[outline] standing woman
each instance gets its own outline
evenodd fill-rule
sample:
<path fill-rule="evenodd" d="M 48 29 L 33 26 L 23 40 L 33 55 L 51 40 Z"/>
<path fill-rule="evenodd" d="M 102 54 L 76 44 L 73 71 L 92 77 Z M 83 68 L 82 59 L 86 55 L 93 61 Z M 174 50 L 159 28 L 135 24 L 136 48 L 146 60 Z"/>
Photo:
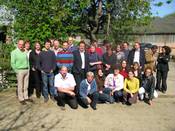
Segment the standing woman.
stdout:
<path fill-rule="evenodd" d="M 35 87 L 36 90 L 36 94 L 37 98 L 40 98 L 41 94 L 41 72 L 38 70 L 37 65 L 38 61 L 39 63 L 39 56 L 41 49 L 40 43 L 39 42 L 35 42 L 35 45 L 34 50 L 32 50 L 29 56 L 30 70 L 30 78 L 29 83 L 30 81 L 29 86 L 30 84 L 29 89 L 29 97 L 33 94 L 34 90 Z"/>
<path fill-rule="evenodd" d="M 119 45 L 117 45 L 116 50 L 116 64 L 119 66 L 121 64 L 122 60 L 126 59 L 125 58 L 125 56 L 124 52 L 121 51 L 121 46 Z"/>
<path fill-rule="evenodd" d="M 167 89 L 167 82 L 166 82 L 168 74 L 169 68 L 168 62 L 170 61 L 170 55 L 171 51 L 170 47 L 166 46 L 163 46 L 162 49 L 162 53 L 159 54 L 157 61 L 158 62 L 157 65 L 157 70 L 156 79 L 157 77 L 156 89 L 163 92 L 164 93 L 166 93 Z M 162 83 L 162 86 L 159 85 Z"/>

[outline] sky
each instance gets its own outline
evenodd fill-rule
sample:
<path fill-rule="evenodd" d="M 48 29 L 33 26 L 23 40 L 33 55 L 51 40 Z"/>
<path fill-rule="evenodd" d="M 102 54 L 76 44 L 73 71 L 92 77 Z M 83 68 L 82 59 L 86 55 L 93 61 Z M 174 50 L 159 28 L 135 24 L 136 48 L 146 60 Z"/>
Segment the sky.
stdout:
<path fill-rule="evenodd" d="M 154 2 L 152 2 L 151 7 L 151 11 L 154 17 L 155 16 L 164 17 L 165 16 L 172 13 L 175 13 L 175 0 L 174 0 L 169 4 L 166 3 L 167 0 L 154 0 Z M 164 4 L 160 7 L 155 6 L 154 4 L 159 2 L 163 2 Z"/>

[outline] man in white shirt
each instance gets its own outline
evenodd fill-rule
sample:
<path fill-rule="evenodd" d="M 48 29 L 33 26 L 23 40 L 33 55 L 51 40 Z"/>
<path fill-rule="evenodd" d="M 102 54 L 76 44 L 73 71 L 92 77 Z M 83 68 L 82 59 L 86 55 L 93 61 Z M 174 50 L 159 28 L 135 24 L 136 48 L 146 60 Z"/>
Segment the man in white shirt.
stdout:
<path fill-rule="evenodd" d="M 118 67 L 117 66 L 114 70 L 114 74 L 110 74 L 106 77 L 104 85 L 105 87 L 104 93 L 108 94 L 109 95 L 117 102 L 123 101 L 122 100 L 123 93 L 124 82 L 124 78 L 120 73 L 119 75 L 119 71 L 120 71 Z"/>
<path fill-rule="evenodd" d="M 78 94 L 78 92 L 81 81 L 85 79 L 86 78 L 86 74 L 89 70 L 89 57 L 87 51 L 86 53 L 85 43 L 84 41 L 80 41 L 79 46 L 79 50 L 74 51 L 73 54 L 74 58 L 72 70 L 77 86 L 76 84 L 76 94 Z"/>
<path fill-rule="evenodd" d="M 65 110 L 65 103 L 67 102 L 72 109 L 76 109 L 78 108 L 78 104 L 75 96 L 74 89 L 76 85 L 75 80 L 72 74 L 68 73 L 68 71 L 67 67 L 63 66 L 62 66 L 60 70 L 60 73 L 55 76 L 54 85 L 57 89 L 58 95 L 57 97 L 58 105 L 61 106 L 62 111 L 63 110 Z"/>
<path fill-rule="evenodd" d="M 132 67 L 134 62 L 138 62 L 142 71 L 144 70 L 145 58 L 145 51 L 140 47 L 140 43 L 139 42 L 135 42 L 134 48 L 131 50 L 130 50 L 127 61 L 130 68 L 131 67 Z"/>

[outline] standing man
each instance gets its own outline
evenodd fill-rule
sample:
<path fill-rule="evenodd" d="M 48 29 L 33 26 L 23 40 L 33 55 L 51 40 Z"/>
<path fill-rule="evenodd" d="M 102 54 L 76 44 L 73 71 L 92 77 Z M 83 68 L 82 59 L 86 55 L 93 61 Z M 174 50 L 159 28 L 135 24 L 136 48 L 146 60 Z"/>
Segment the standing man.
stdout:
<path fill-rule="evenodd" d="M 50 92 L 50 98 L 54 101 L 55 88 L 54 87 L 54 75 L 53 71 L 55 70 L 56 66 L 56 58 L 54 52 L 50 50 L 50 47 L 51 43 L 48 39 L 45 43 L 45 50 L 41 51 L 41 53 L 39 55 L 39 60 L 38 67 L 41 72 L 43 85 L 42 91 L 44 98 L 44 102 L 47 102 L 49 100 L 48 95 Z M 48 90 L 49 88 L 49 92 Z"/>
<path fill-rule="evenodd" d="M 145 53 L 145 68 L 149 67 L 154 71 L 156 71 L 156 63 L 158 55 L 157 52 L 158 47 L 155 45 L 154 45 L 150 48 L 152 49 L 147 50 Z"/>
<path fill-rule="evenodd" d="M 54 52 L 56 56 L 58 52 L 62 51 L 62 48 L 59 47 L 60 44 L 58 40 L 55 39 L 53 42 L 53 47 L 52 49 Z"/>
<path fill-rule="evenodd" d="M 77 85 L 76 86 L 76 93 L 78 93 L 79 86 L 81 81 L 84 79 L 85 79 L 86 75 L 87 71 L 88 73 L 89 67 L 89 59 L 88 54 L 89 53 L 85 52 L 85 42 L 83 41 L 81 41 L 79 45 L 79 50 L 74 51 L 73 53 L 74 59 L 72 71 Z"/>
<path fill-rule="evenodd" d="M 67 67 L 69 72 L 71 72 L 73 64 L 73 58 L 74 60 L 73 53 L 69 51 L 68 50 L 68 42 L 66 41 L 64 42 L 63 43 L 63 50 L 57 53 L 56 58 L 57 66 L 59 70 L 62 66 L 66 66 Z"/>
<path fill-rule="evenodd" d="M 129 53 L 130 49 L 129 51 L 129 43 L 128 42 L 124 42 L 123 45 L 123 50 L 122 50 L 124 54 L 125 58 L 125 60 L 127 60 Z"/>
<path fill-rule="evenodd" d="M 24 42 L 21 38 L 20 40 L 18 40 L 17 48 L 11 52 L 11 65 L 13 69 L 16 73 L 17 77 L 17 83 L 18 81 L 17 88 L 17 93 L 19 102 L 23 105 L 27 104 L 26 103 L 25 101 L 27 100 L 28 101 L 32 101 L 28 99 L 28 89 L 29 73 L 29 63 L 28 59 L 27 54 L 24 49 Z"/>
<path fill-rule="evenodd" d="M 113 69 L 116 65 L 116 59 L 117 61 L 116 56 L 113 52 L 111 47 L 110 45 L 107 49 L 106 53 L 104 53 L 102 59 L 105 69 L 105 74 L 106 76 L 111 73 L 113 73 Z"/>
<path fill-rule="evenodd" d="M 57 97 L 58 105 L 60 105 L 62 110 L 65 110 L 65 102 L 67 101 L 70 106 L 72 109 L 76 109 L 78 108 L 78 104 L 75 96 L 74 89 L 76 85 L 75 80 L 72 74 L 68 73 L 68 71 L 67 67 L 63 66 L 60 69 L 60 73 L 55 76 L 54 84 L 57 89 L 58 95 Z"/>
<path fill-rule="evenodd" d="M 30 48 L 30 41 L 28 40 L 26 40 L 24 44 L 24 48 L 26 53 L 27 53 L 28 59 L 30 54 L 30 53 L 32 50 Z"/>
<path fill-rule="evenodd" d="M 140 44 L 139 42 L 135 42 L 134 48 L 130 51 L 128 56 L 128 60 L 127 60 L 130 67 L 134 65 L 133 64 L 134 62 L 138 62 L 142 71 L 144 70 L 145 58 L 145 53 L 143 49 L 141 49 Z"/>
<path fill-rule="evenodd" d="M 68 40 L 68 44 L 69 46 L 68 51 L 71 52 L 75 52 L 73 51 L 78 50 L 77 46 L 74 45 L 73 42 L 74 39 L 71 37 L 69 37 Z"/>

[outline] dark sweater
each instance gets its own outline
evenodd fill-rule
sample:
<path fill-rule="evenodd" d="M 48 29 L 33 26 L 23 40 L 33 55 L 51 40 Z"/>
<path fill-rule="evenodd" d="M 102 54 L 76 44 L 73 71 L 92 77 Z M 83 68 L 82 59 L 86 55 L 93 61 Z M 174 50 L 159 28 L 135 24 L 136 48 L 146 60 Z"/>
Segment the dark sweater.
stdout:
<path fill-rule="evenodd" d="M 31 68 L 38 69 L 37 66 L 39 65 L 37 65 L 39 61 L 39 54 L 36 53 L 35 50 L 32 50 L 29 56 L 30 70 Z"/>
<path fill-rule="evenodd" d="M 39 55 L 39 61 L 38 66 L 39 70 L 43 71 L 47 73 L 51 73 L 50 72 L 55 70 L 56 66 L 56 57 L 53 51 L 49 50 L 47 51 L 42 51 Z"/>

